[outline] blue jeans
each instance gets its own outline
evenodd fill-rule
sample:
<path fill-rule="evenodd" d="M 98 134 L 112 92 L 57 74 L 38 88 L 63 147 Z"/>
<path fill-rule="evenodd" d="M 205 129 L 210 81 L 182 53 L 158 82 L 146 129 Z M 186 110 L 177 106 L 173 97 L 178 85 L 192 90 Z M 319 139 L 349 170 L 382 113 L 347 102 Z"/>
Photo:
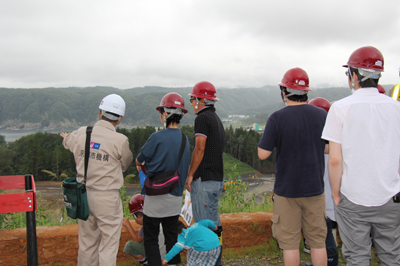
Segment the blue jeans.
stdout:
<path fill-rule="evenodd" d="M 223 181 L 201 181 L 201 178 L 200 178 L 192 182 L 191 187 L 191 196 L 192 208 L 194 223 L 204 219 L 209 219 L 215 222 L 217 226 L 221 226 L 221 223 L 218 208 L 220 195 L 222 191 L 223 187 Z M 222 249 L 220 255 L 216 263 L 216 266 L 222 265 Z"/>
<path fill-rule="evenodd" d="M 191 183 L 191 196 L 192 208 L 194 223 L 204 219 L 209 219 L 215 222 L 217 226 L 221 226 L 220 218 L 218 210 L 220 194 L 221 194 L 223 187 L 223 182 L 217 181 L 201 181 L 201 177 Z"/>

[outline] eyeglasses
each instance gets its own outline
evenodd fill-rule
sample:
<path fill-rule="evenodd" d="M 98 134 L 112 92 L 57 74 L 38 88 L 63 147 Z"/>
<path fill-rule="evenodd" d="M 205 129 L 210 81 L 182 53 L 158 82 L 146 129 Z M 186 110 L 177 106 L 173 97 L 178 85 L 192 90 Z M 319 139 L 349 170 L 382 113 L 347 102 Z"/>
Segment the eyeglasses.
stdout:
<path fill-rule="evenodd" d="M 190 104 L 191 103 L 197 99 L 195 98 L 191 98 L 190 100 Z"/>
<path fill-rule="evenodd" d="M 133 213 L 134 218 L 138 220 L 142 220 L 143 218 L 143 213 L 139 212 L 135 212 L 137 213 Z"/>

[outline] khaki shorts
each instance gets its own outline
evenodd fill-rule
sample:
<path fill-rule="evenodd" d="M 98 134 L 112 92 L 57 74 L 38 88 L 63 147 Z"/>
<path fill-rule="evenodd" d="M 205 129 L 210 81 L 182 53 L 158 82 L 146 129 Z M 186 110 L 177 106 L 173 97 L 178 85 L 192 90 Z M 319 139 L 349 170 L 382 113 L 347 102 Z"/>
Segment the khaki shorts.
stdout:
<path fill-rule="evenodd" d="M 312 248 L 325 248 L 325 241 L 327 233 L 325 207 L 325 196 L 324 194 L 312 197 L 296 198 L 286 198 L 275 194 L 274 196 L 272 226 L 273 237 L 277 240 L 281 249 L 286 250 L 294 250 L 299 249 L 301 238 L 301 229 L 303 229 L 304 236 L 307 240 L 307 244 Z"/>

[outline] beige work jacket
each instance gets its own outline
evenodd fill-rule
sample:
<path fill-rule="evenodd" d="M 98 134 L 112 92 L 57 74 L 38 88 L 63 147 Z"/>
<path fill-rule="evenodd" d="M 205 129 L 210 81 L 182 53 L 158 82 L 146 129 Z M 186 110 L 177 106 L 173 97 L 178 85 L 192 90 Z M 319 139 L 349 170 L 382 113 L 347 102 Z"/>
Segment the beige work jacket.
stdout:
<path fill-rule="evenodd" d="M 129 143 L 128 138 L 124 135 L 116 132 L 114 126 L 110 123 L 101 119 L 94 125 L 91 137 L 91 141 L 87 175 L 86 186 L 91 189 L 102 190 L 118 189 L 122 188 L 124 180 L 122 172 L 126 170 L 132 161 L 133 157 L 132 153 L 129 148 Z M 64 138 L 63 143 L 65 148 L 70 150 L 74 155 L 76 165 L 78 182 L 84 182 L 84 163 L 85 153 L 86 127 L 82 127 L 77 130 L 70 133 Z"/>

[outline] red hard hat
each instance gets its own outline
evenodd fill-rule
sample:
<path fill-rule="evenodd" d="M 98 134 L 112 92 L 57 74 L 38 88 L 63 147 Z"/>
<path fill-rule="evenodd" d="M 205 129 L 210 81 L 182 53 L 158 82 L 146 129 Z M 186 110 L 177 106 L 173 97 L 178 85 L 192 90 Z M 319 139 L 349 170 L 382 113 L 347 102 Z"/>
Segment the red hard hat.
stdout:
<path fill-rule="evenodd" d="M 183 110 L 183 113 L 187 113 L 188 112 L 185 108 L 184 103 L 184 101 L 181 95 L 177 94 L 179 93 L 172 92 L 165 95 L 161 100 L 160 104 L 156 109 L 158 112 L 161 106 L 162 107 L 173 107 L 178 108 Z"/>
<path fill-rule="evenodd" d="M 343 67 L 347 67 L 349 66 L 357 68 L 372 69 L 372 70 L 383 71 L 384 69 L 384 59 L 382 54 L 379 50 L 374 47 L 370 46 L 365 46 L 367 47 L 362 47 L 356 50 L 351 54 L 349 59 L 346 65 L 343 65 Z"/>
<path fill-rule="evenodd" d="M 278 85 L 289 88 L 297 90 L 308 91 L 312 91 L 309 87 L 309 79 L 307 74 L 303 69 L 299 68 L 292 68 L 286 72 L 282 80 Z"/>
<path fill-rule="evenodd" d="M 193 88 L 191 93 L 187 95 L 198 98 L 208 99 L 216 101 L 220 100 L 216 97 L 216 90 L 214 86 L 214 85 L 209 82 L 205 81 L 204 81 L 197 83 Z"/>
<path fill-rule="evenodd" d="M 137 213 L 135 212 L 141 211 L 143 210 L 144 200 L 144 196 L 140 194 L 133 195 L 129 202 L 129 206 L 130 214 Z"/>
<path fill-rule="evenodd" d="M 325 109 L 328 112 L 330 108 L 331 104 L 327 99 L 321 97 L 317 97 L 311 100 L 310 100 L 309 104 Z"/>
<path fill-rule="evenodd" d="M 378 88 L 377 86 L 379 93 L 383 94 L 387 93 L 386 92 L 383 86 L 379 84 L 378 83 Z"/>

